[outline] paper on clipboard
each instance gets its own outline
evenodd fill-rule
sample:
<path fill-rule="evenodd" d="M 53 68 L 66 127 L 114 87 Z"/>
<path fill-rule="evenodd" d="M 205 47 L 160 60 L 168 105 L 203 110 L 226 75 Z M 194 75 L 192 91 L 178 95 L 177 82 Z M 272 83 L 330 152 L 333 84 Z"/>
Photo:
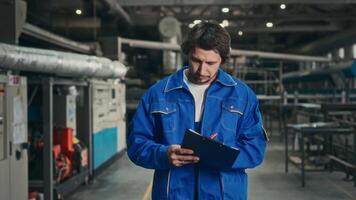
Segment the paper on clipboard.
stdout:
<path fill-rule="evenodd" d="M 26 142 L 26 132 L 25 128 L 26 128 L 24 121 L 24 114 L 22 106 L 22 97 L 20 96 L 15 96 L 13 100 L 13 121 L 12 125 L 13 131 L 13 142 L 14 144 L 18 144 Z"/>

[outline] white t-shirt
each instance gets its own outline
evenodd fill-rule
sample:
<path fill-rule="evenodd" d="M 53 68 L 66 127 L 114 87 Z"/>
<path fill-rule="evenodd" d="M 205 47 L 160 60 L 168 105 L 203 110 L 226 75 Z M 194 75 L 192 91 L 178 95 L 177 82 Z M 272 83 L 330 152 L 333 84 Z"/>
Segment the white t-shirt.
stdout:
<path fill-rule="evenodd" d="M 195 122 L 200 122 L 204 108 L 204 105 L 203 105 L 205 97 L 205 93 L 210 84 L 200 85 L 195 84 L 190 82 L 187 77 L 186 73 L 188 73 L 188 69 L 185 69 L 183 73 L 183 79 L 184 81 L 187 85 L 190 91 L 194 98 L 195 106 Z"/>

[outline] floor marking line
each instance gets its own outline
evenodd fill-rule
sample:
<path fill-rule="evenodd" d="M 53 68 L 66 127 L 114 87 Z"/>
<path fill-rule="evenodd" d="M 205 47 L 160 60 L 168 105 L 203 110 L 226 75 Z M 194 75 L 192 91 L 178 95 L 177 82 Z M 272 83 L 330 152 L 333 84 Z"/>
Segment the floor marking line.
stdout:
<path fill-rule="evenodd" d="M 152 185 L 153 181 L 151 180 L 147 187 L 145 192 L 142 198 L 142 200 L 150 200 L 151 193 L 152 189 Z"/>

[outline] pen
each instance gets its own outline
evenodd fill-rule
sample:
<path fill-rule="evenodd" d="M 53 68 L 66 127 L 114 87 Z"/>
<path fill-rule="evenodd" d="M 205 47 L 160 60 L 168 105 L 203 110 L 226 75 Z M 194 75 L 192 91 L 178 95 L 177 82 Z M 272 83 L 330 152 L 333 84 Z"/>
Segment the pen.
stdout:
<path fill-rule="evenodd" d="M 219 133 L 214 133 L 212 134 L 211 134 L 209 138 L 212 139 L 214 139 L 218 134 Z"/>

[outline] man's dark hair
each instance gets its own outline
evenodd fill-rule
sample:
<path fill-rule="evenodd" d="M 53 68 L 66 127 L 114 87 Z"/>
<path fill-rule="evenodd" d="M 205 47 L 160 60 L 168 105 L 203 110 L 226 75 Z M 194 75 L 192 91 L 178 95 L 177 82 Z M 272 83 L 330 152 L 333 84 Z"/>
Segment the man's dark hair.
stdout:
<path fill-rule="evenodd" d="M 185 41 L 181 45 L 182 52 L 186 55 L 189 55 L 196 47 L 201 48 L 205 50 L 213 50 L 217 51 L 220 55 L 222 59 L 222 64 L 226 61 L 229 56 L 231 39 L 229 33 L 222 27 L 218 24 L 213 22 L 209 22 L 205 21 L 198 24 L 193 27 L 187 35 Z"/>

